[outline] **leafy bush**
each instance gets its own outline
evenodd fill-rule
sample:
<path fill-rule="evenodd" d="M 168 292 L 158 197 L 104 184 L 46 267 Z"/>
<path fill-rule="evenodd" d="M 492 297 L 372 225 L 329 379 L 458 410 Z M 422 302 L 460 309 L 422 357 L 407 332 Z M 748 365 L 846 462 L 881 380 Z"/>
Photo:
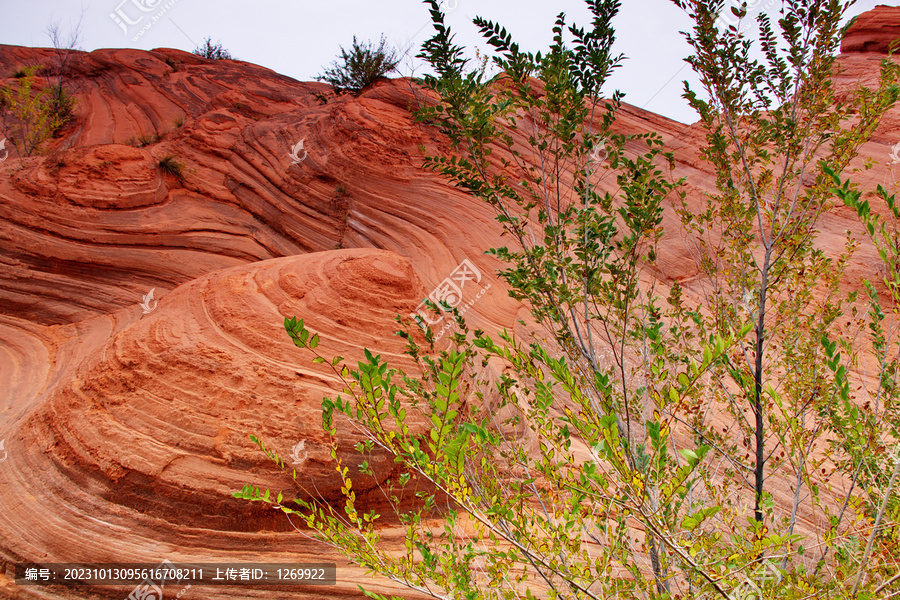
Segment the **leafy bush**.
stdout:
<path fill-rule="evenodd" d="M 221 42 L 214 44 L 211 41 L 211 37 L 207 37 L 202 45 L 196 48 L 191 52 L 194 54 L 211 60 L 232 59 L 233 58 L 229 51 L 224 48 Z"/>
<path fill-rule="evenodd" d="M 338 93 L 348 92 L 356 96 L 365 88 L 396 69 L 399 59 L 395 50 L 388 47 L 383 36 L 377 46 L 371 41 L 360 45 L 354 35 L 352 46 L 349 52 L 341 46 L 341 56 L 339 60 L 334 61 L 332 67 L 323 74 L 316 77 L 317 81 L 324 81 L 331 84 Z"/>
<path fill-rule="evenodd" d="M 16 78 L 13 85 L 0 89 L 0 104 L 4 134 L 15 146 L 20 156 L 30 156 L 39 150 L 42 144 L 71 120 L 73 116 L 74 98 L 66 93 L 61 86 L 56 85 L 38 88 L 38 79 L 34 74 L 40 67 L 26 67 L 22 77 Z"/>
<path fill-rule="evenodd" d="M 75 97 L 64 90 L 61 84 L 50 85 L 49 101 L 50 109 L 54 121 L 58 123 L 57 127 L 53 131 L 53 135 L 58 135 L 63 128 L 74 119 Z"/>
<path fill-rule="evenodd" d="M 51 109 L 55 117 L 61 123 L 53 132 L 53 136 L 59 136 L 63 127 L 74 119 L 75 98 L 71 92 L 66 91 L 65 82 L 69 61 L 80 44 L 82 35 L 82 29 L 81 18 L 70 30 L 64 34 L 59 21 L 50 23 L 46 31 L 54 49 L 56 56 L 47 70 L 47 77 L 50 84 L 50 97 Z"/>

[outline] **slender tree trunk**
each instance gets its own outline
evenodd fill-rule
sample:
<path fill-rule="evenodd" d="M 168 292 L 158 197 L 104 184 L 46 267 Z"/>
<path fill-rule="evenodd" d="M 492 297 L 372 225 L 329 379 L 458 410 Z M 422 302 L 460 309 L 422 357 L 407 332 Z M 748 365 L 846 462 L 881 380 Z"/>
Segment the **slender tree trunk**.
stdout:
<path fill-rule="evenodd" d="M 646 533 L 650 553 L 651 565 L 653 570 L 657 591 L 657 593 L 662 594 L 668 592 L 668 583 L 660 558 L 661 543 L 658 547 L 655 536 L 648 530 Z"/>
<path fill-rule="evenodd" d="M 754 392 L 752 402 L 752 408 L 755 419 L 755 449 L 756 453 L 755 468 L 755 497 L 754 512 L 756 521 L 762 523 L 764 518 L 761 506 L 764 487 L 764 466 L 765 462 L 763 404 L 763 357 L 765 341 L 765 325 L 768 279 L 771 256 L 771 248 L 767 247 L 762 270 L 762 274 L 756 330 L 756 337 L 754 375 Z"/>

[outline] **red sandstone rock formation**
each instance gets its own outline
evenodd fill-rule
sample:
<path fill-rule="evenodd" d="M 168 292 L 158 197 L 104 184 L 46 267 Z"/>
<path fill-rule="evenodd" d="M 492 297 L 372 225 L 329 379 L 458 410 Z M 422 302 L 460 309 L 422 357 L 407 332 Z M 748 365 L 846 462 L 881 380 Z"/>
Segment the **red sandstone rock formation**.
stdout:
<path fill-rule="evenodd" d="M 842 40 L 841 53 L 866 52 L 871 52 L 883 54 L 889 52 L 892 44 L 900 44 L 900 15 L 896 6 L 880 5 L 875 8 L 858 16 L 854 21 Z M 894 46 L 895 53 L 900 47 Z"/>
<path fill-rule="evenodd" d="M 403 363 L 392 316 L 407 313 L 464 259 L 472 261 L 492 287 L 466 315 L 477 328 L 515 328 L 528 311 L 507 296 L 495 273 L 500 265 L 483 252 L 502 243 L 491 209 L 420 168 L 423 155 L 447 149 L 434 130 L 413 123 L 407 108 L 416 101 L 414 89 L 404 80 L 379 83 L 358 98 L 342 97 L 321 105 L 312 95 L 329 91 L 323 84 L 301 83 L 246 62 L 211 62 L 177 50 L 106 50 L 74 54 L 67 75 L 78 91 L 77 122 L 42 156 L 0 162 L 0 434 L 6 457 L 0 464 L 0 566 L 22 561 L 85 562 L 339 562 L 338 585 L 326 595 L 356 597 L 361 571 L 297 532 L 278 513 L 230 498 L 245 482 L 287 489 L 247 436 L 255 433 L 297 466 L 304 484 L 334 495 L 334 482 L 320 429 L 319 400 L 337 388 L 333 378 L 292 345 L 280 326 L 284 316 L 302 316 L 322 337 L 324 350 L 357 360 L 366 346 Z M 688 197 L 697 198 L 715 182 L 699 155 L 701 131 L 625 105 L 616 126 L 622 132 L 660 131 L 677 157 L 676 176 L 688 176 Z M 845 87 L 874 81 L 890 30 L 876 23 L 900 21 L 900 11 L 880 8 L 859 18 L 845 40 L 838 84 Z M 864 184 L 895 182 L 891 151 L 900 140 L 900 109 L 893 110 L 861 154 L 877 166 L 861 176 Z M 689 283 L 698 273 L 692 257 L 677 234 L 663 241 L 661 277 Z M 51 59 L 47 50 L 0 46 L 0 74 Z M 822 219 L 823 244 L 840 249 L 845 229 L 859 227 L 850 212 L 840 208 Z M 39 589 L 42 598 L 123 597 L 122 590 Z M 269 598 L 272 592 L 250 588 L 217 588 L 217 598 Z M 14 587 L 0 568 L 0 597 L 38 597 L 38 590 Z M 162 172 L 157 163 L 170 154 L 186 166 L 183 181 Z M 870 273 L 872 249 L 861 250 L 853 273 Z M 318 589 L 280 593 L 280 597 L 321 598 Z M 390 476 L 390 462 L 380 461 L 379 477 Z M 665 225 L 678 231 L 670 213 Z"/>

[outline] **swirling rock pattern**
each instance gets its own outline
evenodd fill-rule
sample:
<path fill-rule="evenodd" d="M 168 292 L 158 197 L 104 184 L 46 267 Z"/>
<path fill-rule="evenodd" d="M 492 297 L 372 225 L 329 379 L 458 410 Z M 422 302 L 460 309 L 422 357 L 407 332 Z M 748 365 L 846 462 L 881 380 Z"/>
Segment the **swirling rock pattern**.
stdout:
<path fill-rule="evenodd" d="M 483 252 L 506 243 L 488 207 L 420 168 L 424 154 L 448 150 L 435 129 L 414 123 L 408 110 L 421 96 L 405 79 L 379 83 L 357 98 L 342 96 L 320 104 L 315 95 L 328 93 L 327 85 L 298 82 L 258 66 L 235 61 L 209 61 L 174 49 L 151 51 L 109 50 L 73 54 L 65 73 L 77 95 L 76 120 L 42 157 L 11 157 L 0 164 L 0 441 L 0 568 L 20 561 L 85 562 L 339 562 L 338 585 L 327 590 L 328 597 L 361 597 L 355 585 L 363 574 L 318 543 L 296 533 L 280 514 L 230 498 L 245 482 L 284 490 L 284 480 L 247 438 L 254 433 L 298 468 L 302 484 L 335 498 L 335 480 L 320 428 L 320 400 L 340 388 L 335 376 L 293 346 L 280 326 L 283 317 L 298 315 L 321 334 L 323 353 L 359 361 L 366 346 L 407 367 L 393 316 L 408 313 L 466 258 L 491 287 L 465 315 L 475 327 L 531 332 L 525 307 L 507 297 L 495 273 L 500 265 Z M 714 186 L 714 177 L 699 155 L 703 132 L 625 104 L 615 127 L 623 133 L 660 132 L 677 159 L 673 175 L 688 177 L 688 202 L 696 202 Z M 898 16 L 898 10 L 860 16 L 845 42 L 838 88 L 875 81 L 884 37 L 866 24 Z M 861 183 L 894 182 L 890 156 L 900 138 L 900 112 L 893 110 L 860 156 L 877 164 Z M 690 248 L 677 234 L 663 239 L 657 276 L 693 288 L 699 274 Z M 0 569 L 0 598 L 122 598 L 128 589 L 16 588 Z M 53 60 L 49 50 L 0 46 L 0 74 Z M 822 219 L 823 244 L 840 251 L 845 231 L 859 226 L 843 207 Z M 248 588 L 214 588 L 224 598 L 269 598 L 272 591 Z M 872 249 L 863 247 L 851 269 L 854 276 L 871 273 Z M 322 590 L 302 589 L 278 593 L 291 599 L 320 598 Z M 184 166 L 181 178 L 166 172 L 158 163 L 169 156 Z M 391 477 L 391 462 L 375 458 L 377 478 Z M 146 315 L 139 304 L 152 288 L 158 301 Z M 307 156 L 293 162 L 291 150 L 302 139 Z M 359 439 L 343 429 L 342 452 Z M 676 216 L 667 210 L 665 225 L 678 232 Z M 374 582 L 372 588 L 389 593 L 392 587 Z"/>

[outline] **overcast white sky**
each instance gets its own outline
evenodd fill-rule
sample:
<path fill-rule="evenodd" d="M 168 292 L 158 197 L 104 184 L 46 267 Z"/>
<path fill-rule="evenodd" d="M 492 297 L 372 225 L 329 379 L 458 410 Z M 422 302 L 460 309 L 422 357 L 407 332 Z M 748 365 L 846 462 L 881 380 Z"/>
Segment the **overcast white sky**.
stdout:
<path fill-rule="evenodd" d="M 190 51 L 208 36 L 220 41 L 236 58 L 259 64 L 299 80 L 311 80 L 331 63 L 342 45 L 348 48 L 354 35 L 361 40 L 376 40 L 383 34 L 395 47 L 411 47 L 410 57 L 432 33 L 427 7 L 417 0 L 109 0 L 0 0 L 0 44 L 48 47 L 47 25 L 57 20 L 65 32 L 81 19 L 83 32 L 81 47 L 86 50 L 113 47 L 151 48 L 172 47 Z M 689 50 L 679 32 L 689 28 L 688 18 L 668 0 L 625 0 L 616 21 L 617 49 L 629 58 L 614 77 L 606 91 L 617 88 L 626 93 L 624 101 L 683 122 L 693 122 L 696 116 L 681 97 L 683 80 L 693 75 L 682 60 Z M 569 21 L 588 27 L 590 16 L 582 0 L 444 0 L 448 11 L 447 23 L 458 33 L 457 42 L 469 47 L 485 46 L 470 19 L 477 15 L 502 23 L 525 50 L 538 51 L 549 46 L 554 17 L 564 11 Z M 748 0 L 751 11 L 766 10 L 774 15 L 782 3 L 778 0 Z M 885 1 L 861 0 L 851 10 L 855 15 Z M 409 75 L 411 63 L 400 71 Z"/>

